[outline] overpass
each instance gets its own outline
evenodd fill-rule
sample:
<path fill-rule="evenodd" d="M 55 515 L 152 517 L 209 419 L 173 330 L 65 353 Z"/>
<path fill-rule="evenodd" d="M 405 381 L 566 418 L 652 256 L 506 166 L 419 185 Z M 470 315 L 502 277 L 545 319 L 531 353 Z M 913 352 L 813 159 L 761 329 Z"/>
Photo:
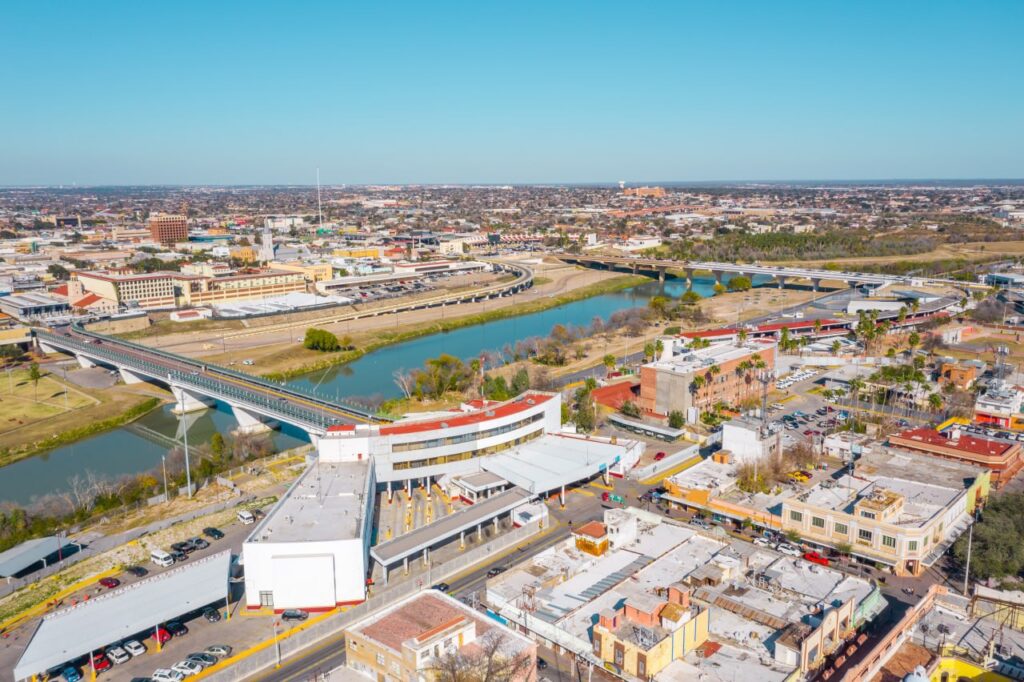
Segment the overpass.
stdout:
<path fill-rule="evenodd" d="M 42 352 L 62 352 L 74 355 L 83 368 L 99 365 L 116 369 L 126 383 L 150 382 L 165 385 L 170 389 L 176 401 L 174 411 L 178 414 L 209 408 L 215 401 L 221 401 L 232 409 L 242 432 L 255 432 L 265 430 L 275 423 L 288 423 L 305 431 L 315 445 L 331 426 L 361 422 L 389 421 L 384 417 L 362 407 L 342 402 L 330 401 L 312 393 L 268 380 L 128 341 L 91 332 L 78 325 L 53 330 L 34 329 L 35 340 Z"/>
<path fill-rule="evenodd" d="M 710 271 L 717 281 L 721 283 L 724 275 L 752 277 L 756 275 L 765 275 L 775 280 L 781 289 L 788 280 L 809 280 L 814 289 L 818 290 L 823 280 L 841 281 L 852 287 L 868 285 L 882 288 L 894 284 L 911 285 L 924 279 L 893 275 L 828 270 L 823 269 L 715 262 L 673 260 L 580 254 L 559 254 L 555 256 L 564 262 L 591 267 L 601 267 L 630 272 L 634 274 L 653 274 L 663 281 L 668 270 L 684 271 L 689 285 L 691 285 L 696 271 Z"/>

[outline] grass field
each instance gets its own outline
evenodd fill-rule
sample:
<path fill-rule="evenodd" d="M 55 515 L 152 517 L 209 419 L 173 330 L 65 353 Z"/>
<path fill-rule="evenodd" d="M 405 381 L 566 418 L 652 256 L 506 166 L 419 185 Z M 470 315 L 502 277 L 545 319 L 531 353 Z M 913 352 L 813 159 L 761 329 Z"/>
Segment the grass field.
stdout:
<path fill-rule="evenodd" d="M 17 429 L 25 425 L 89 406 L 100 404 L 100 400 L 90 397 L 72 386 L 65 392 L 65 384 L 56 376 L 44 373 L 37 386 L 29 379 L 29 371 L 25 369 L 18 369 L 5 376 L 6 372 L 0 375 L 0 434 Z"/>
<path fill-rule="evenodd" d="M 931 251 L 917 254 L 874 257 L 867 258 L 863 257 L 797 261 L 766 261 L 766 264 L 779 265 L 792 265 L 808 267 L 821 266 L 830 263 L 846 265 L 890 263 L 907 261 L 914 262 L 926 262 L 939 259 L 960 258 L 971 260 L 983 260 L 995 257 L 1008 257 L 1024 256 L 1024 240 L 1017 241 L 985 242 L 968 242 L 960 244 L 944 244 Z"/>

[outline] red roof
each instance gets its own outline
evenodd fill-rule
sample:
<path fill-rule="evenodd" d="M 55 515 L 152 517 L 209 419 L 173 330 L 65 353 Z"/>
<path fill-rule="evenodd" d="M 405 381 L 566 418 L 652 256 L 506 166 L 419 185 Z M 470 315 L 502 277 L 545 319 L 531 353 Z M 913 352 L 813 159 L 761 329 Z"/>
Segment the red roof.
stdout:
<path fill-rule="evenodd" d="M 78 308 L 85 308 L 94 303 L 101 300 L 101 297 L 93 293 L 89 293 L 79 300 L 73 303 L 71 307 Z"/>
<path fill-rule="evenodd" d="M 752 330 L 748 330 L 748 333 L 760 333 L 781 331 L 782 328 L 787 328 L 791 331 L 802 331 L 806 329 L 813 329 L 815 325 L 815 320 L 802 320 L 790 322 L 784 322 L 760 325 Z M 718 329 L 701 331 L 687 332 L 680 335 L 689 338 L 707 338 L 738 334 L 738 328 L 728 327 Z M 819 319 L 820 323 L 823 329 L 834 326 L 848 327 L 849 323 L 840 320 L 830 319 Z"/>
<path fill-rule="evenodd" d="M 67 296 L 69 292 L 68 291 L 68 284 L 63 284 L 54 288 L 51 293 L 58 295 Z"/>
<path fill-rule="evenodd" d="M 398 435 L 450 428 L 486 422 L 525 411 L 535 405 L 550 400 L 553 396 L 548 394 L 534 393 L 527 393 L 513 400 L 489 409 L 454 415 L 450 417 L 400 423 L 380 427 L 380 435 Z"/>
<path fill-rule="evenodd" d="M 969 455 L 979 455 L 989 457 L 1001 457 L 1018 444 L 1003 441 L 977 437 L 965 434 L 961 434 L 958 440 L 953 440 L 946 435 L 929 428 L 922 427 L 908 430 L 894 436 L 902 441 L 910 441 L 910 443 L 900 442 L 895 444 L 907 447 L 912 447 L 912 443 L 946 448 L 962 452 Z"/>
<path fill-rule="evenodd" d="M 327 431 L 332 432 L 355 432 L 355 425 L 351 424 L 339 424 L 328 427 Z"/>
<path fill-rule="evenodd" d="M 596 388 L 592 391 L 592 396 L 595 402 L 601 405 L 615 409 L 619 409 L 625 401 L 633 401 L 636 397 L 633 390 L 634 384 L 630 381 L 624 381 L 602 387 Z"/>
<path fill-rule="evenodd" d="M 604 524 L 595 520 L 593 520 L 574 530 L 574 534 L 579 535 L 584 535 L 599 540 L 605 537 L 607 534 L 606 528 Z"/>

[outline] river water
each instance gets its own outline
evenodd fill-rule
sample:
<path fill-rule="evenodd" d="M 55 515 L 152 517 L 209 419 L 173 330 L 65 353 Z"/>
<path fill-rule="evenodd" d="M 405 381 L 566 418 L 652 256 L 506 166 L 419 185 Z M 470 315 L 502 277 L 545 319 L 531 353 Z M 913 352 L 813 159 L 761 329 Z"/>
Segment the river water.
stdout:
<path fill-rule="evenodd" d="M 426 359 L 447 353 L 469 360 L 485 351 L 498 351 L 504 346 L 529 337 L 547 335 L 555 324 L 587 325 L 596 315 L 606 319 L 614 312 L 633 307 L 644 307 L 655 294 L 678 298 L 685 290 L 685 281 L 669 280 L 664 283 L 650 282 L 626 290 L 585 299 L 541 312 L 500 320 L 425 337 L 383 348 L 346 365 L 294 379 L 291 383 L 313 387 L 324 396 L 380 399 L 398 397 L 400 393 L 393 379 L 395 369 L 411 370 L 422 366 Z M 172 439 L 181 440 L 181 424 L 166 405 L 132 424 L 3 467 L 0 477 L 0 501 L 29 504 L 38 497 L 66 488 L 70 477 L 91 472 L 101 476 L 112 477 L 158 469 L 163 456 L 173 444 Z M 237 425 L 230 410 L 219 404 L 213 409 L 190 416 L 188 434 L 190 445 L 208 442 L 215 431 L 226 435 Z M 276 447 L 283 450 L 303 442 L 303 433 L 288 428 L 272 432 Z M 694 290 L 704 296 L 711 295 L 714 279 L 694 280 Z"/>

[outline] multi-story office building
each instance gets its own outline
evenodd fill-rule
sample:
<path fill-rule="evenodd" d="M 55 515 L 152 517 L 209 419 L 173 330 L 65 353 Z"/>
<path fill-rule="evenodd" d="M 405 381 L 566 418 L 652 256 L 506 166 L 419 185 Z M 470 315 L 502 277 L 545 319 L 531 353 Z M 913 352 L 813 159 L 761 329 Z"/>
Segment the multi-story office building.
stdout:
<path fill-rule="evenodd" d="M 301 273 L 254 269 L 227 276 L 210 276 L 169 271 L 160 271 L 151 273 L 95 272 L 80 272 L 76 275 L 84 290 L 112 302 L 118 307 L 163 308 L 195 306 L 257 298 L 267 298 L 305 290 L 305 278 Z"/>
<path fill-rule="evenodd" d="M 188 229 L 186 217 L 179 215 L 158 215 L 148 218 L 147 223 L 152 239 L 160 244 L 171 245 L 183 241 L 188 241 Z"/>
<path fill-rule="evenodd" d="M 681 411 L 690 423 L 695 422 L 701 414 L 721 402 L 731 406 L 739 406 L 748 401 L 755 400 L 761 395 L 762 385 L 758 376 L 769 377 L 775 365 L 776 342 L 766 339 L 753 340 L 742 344 L 726 343 L 715 344 L 705 348 L 694 349 L 681 345 L 684 340 L 662 341 L 667 346 L 663 358 L 641 367 L 640 408 L 649 413 L 666 415 L 673 411 Z"/>
<path fill-rule="evenodd" d="M 911 453 L 881 450 L 857 459 L 854 473 L 818 484 L 799 495 L 781 500 L 781 527 L 783 531 L 795 531 L 807 542 L 846 551 L 859 558 L 892 566 L 898 575 L 917 575 L 940 558 L 971 522 L 976 508 L 986 500 L 989 493 L 991 473 L 988 469 Z"/>

